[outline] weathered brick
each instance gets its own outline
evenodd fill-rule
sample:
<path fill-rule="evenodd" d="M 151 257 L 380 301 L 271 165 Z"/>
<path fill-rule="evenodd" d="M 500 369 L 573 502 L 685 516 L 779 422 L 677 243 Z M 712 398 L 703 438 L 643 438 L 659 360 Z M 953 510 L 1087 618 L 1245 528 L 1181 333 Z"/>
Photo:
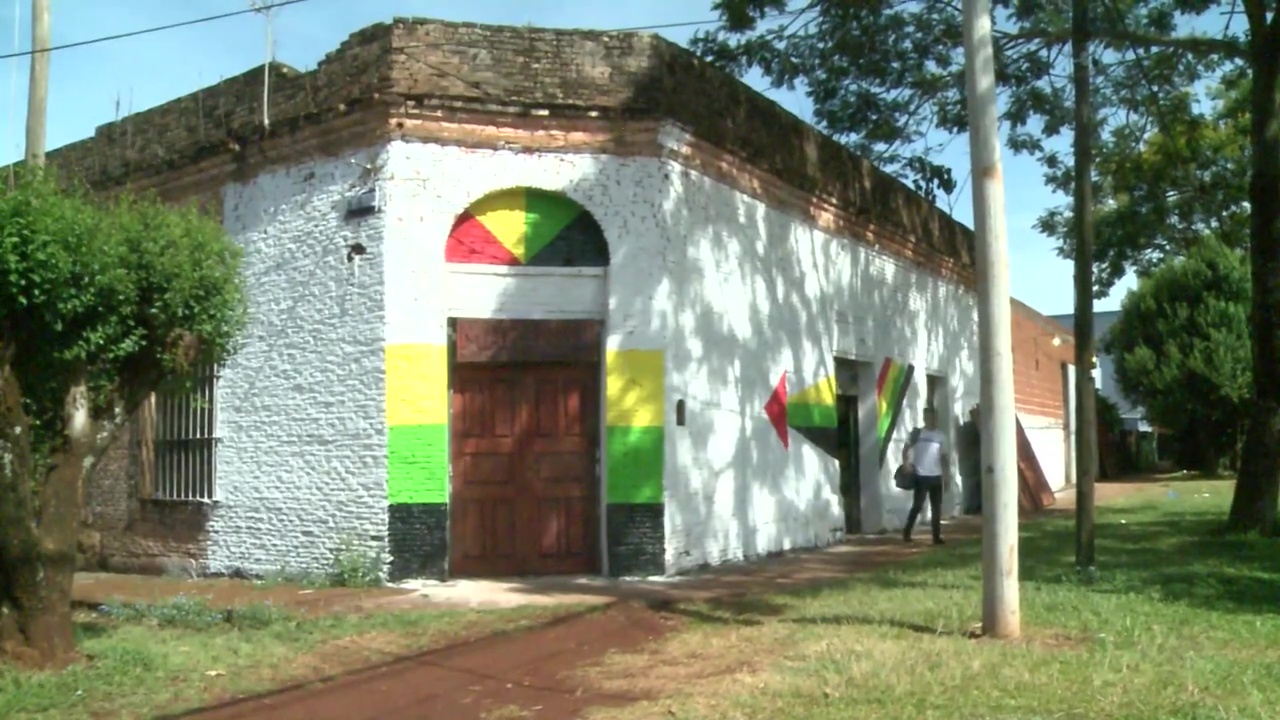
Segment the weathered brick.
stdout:
<path fill-rule="evenodd" d="M 100 189 L 142 184 L 209 159 L 231 156 L 242 165 L 254 159 L 252 148 L 268 138 L 287 136 L 301 129 L 374 108 L 383 113 L 406 106 L 443 115 L 480 112 L 545 117 L 601 117 L 624 121 L 648 118 L 675 120 L 697 137 L 741 158 L 798 190 L 817 195 L 870 224 L 890 226 L 920 247 L 969 267 L 972 263 L 972 234 L 914 191 L 733 77 L 701 61 L 689 51 L 654 34 L 507 27 L 401 18 L 357 31 L 307 73 L 279 64 L 272 65 L 269 132 L 262 124 L 261 89 L 263 69 L 259 67 L 177 99 L 98 127 L 93 137 L 50 152 L 50 161 Z"/>

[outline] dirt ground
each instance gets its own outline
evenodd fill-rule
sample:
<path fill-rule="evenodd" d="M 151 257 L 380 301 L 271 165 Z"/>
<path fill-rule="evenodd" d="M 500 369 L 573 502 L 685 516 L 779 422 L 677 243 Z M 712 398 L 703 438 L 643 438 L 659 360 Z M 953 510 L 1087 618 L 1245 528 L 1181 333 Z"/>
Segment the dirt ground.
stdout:
<path fill-rule="evenodd" d="M 502 718 L 549 718 L 571 720 L 588 708 L 619 706 L 645 699 L 595 692 L 571 671 L 594 663 L 609 652 L 633 650 L 678 628 L 680 619 L 659 610 L 665 603 L 689 600 L 729 599 L 823 583 L 897 562 L 913 554 L 934 551 L 928 542 L 905 545 L 895 536 L 859 538 L 824 550 L 799 552 L 746 565 L 717 568 L 681 582 L 515 582 L 504 584 L 501 593 L 559 597 L 571 602 L 595 599 L 607 606 L 565 617 L 529 631 L 470 640 L 368 669 L 206 709 L 182 716 L 196 720 L 300 720 L 398 718 L 406 719 L 495 720 Z M 76 599 L 120 597 L 152 601 L 184 590 L 190 595 L 202 595 L 221 605 L 268 600 L 310 612 L 451 604 L 438 590 L 302 590 L 286 587 L 255 586 L 241 581 L 183 581 L 170 579 L 93 576 L 77 582 Z M 1159 477 L 1132 482 L 1099 484 L 1097 494 L 1098 504 L 1165 486 Z M 963 518 L 947 523 L 943 533 L 955 540 L 978 537 L 981 525 L 976 518 Z M 1068 491 L 1043 516 L 1072 513 L 1074 496 Z"/>
<path fill-rule="evenodd" d="M 487 637 L 424 653 L 342 677 L 317 687 L 313 683 L 180 716 L 194 720 L 378 720 L 389 718 L 408 720 L 490 720 L 518 717 L 570 720 L 588 708 L 611 707 L 637 702 L 643 698 L 599 693 L 566 680 L 570 672 L 611 652 L 633 650 L 676 629 L 676 620 L 636 603 L 618 602 L 604 608 L 573 615 L 523 633 Z"/>
<path fill-rule="evenodd" d="M 212 607 L 225 608 L 265 602 L 309 615 L 329 612 L 367 610 L 408 595 L 413 591 L 396 588 L 353 589 L 345 588 L 303 588 L 286 584 L 271 585 L 231 579 L 190 579 L 99 573 L 77 573 L 73 590 L 73 602 L 81 606 L 94 607 L 111 602 L 129 602 L 153 604 L 171 599 L 180 594 L 192 598 L 202 598 Z"/>

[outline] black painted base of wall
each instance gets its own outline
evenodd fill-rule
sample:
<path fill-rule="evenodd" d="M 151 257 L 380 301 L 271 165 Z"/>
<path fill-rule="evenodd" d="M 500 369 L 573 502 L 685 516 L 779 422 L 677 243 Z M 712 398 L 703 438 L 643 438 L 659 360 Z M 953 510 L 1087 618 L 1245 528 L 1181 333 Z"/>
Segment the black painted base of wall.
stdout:
<path fill-rule="evenodd" d="M 445 504 L 394 504 L 388 506 L 388 547 L 390 558 L 388 577 L 393 582 L 413 578 L 444 579 L 447 572 L 449 507 Z"/>
<path fill-rule="evenodd" d="M 606 531 L 609 574 L 614 577 L 627 577 L 661 575 L 665 569 L 664 557 L 665 543 L 665 513 L 663 504 L 608 504 L 606 508 Z"/>

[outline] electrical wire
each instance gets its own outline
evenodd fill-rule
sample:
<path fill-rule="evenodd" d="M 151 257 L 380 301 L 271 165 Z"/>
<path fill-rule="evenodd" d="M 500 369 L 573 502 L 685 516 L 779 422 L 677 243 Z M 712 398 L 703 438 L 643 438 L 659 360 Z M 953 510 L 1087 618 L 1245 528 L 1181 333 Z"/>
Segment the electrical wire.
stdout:
<path fill-rule="evenodd" d="M 122 33 L 52 46 L 41 51 L 29 50 L 0 55 L 0 60 L 27 57 L 40 52 L 52 52 L 97 44 L 206 23 L 238 16 L 272 10 L 302 3 L 309 0 L 280 0 L 276 2 L 247 9 L 210 16 Z"/>
<path fill-rule="evenodd" d="M 226 19 L 252 13 L 259 13 L 302 3 L 309 0 L 279 0 L 273 3 L 238 11 L 236 11 L 122 33 L 52 46 L 39 52 L 52 52 L 108 42 Z M 602 32 L 615 32 L 619 33 L 651 31 L 722 24 L 720 20 L 709 19 L 707 20 L 678 22 L 608 29 Z M 763 20 L 773 20 L 796 16 L 812 11 L 808 9 L 783 12 L 766 16 Z M 36 50 L 26 50 L 0 55 L 0 60 L 27 57 L 36 54 Z"/>

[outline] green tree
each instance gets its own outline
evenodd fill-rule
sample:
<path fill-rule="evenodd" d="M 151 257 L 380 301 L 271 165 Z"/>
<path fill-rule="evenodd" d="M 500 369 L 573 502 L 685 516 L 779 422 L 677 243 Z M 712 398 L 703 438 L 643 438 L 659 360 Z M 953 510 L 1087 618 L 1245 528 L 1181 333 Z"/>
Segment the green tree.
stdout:
<path fill-rule="evenodd" d="M 1151 112 L 1153 131 L 1123 125 L 1114 128 L 1115 137 L 1101 147 L 1095 164 L 1096 297 L 1105 297 L 1119 280 L 1131 272 L 1144 277 L 1169 258 L 1181 257 L 1208 237 L 1238 250 L 1249 247 L 1249 137 L 1248 84 L 1237 75 L 1231 77 L 1204 102 L 1188 91 L 1167 99 Z M 1074 254 L 1073 218 L 1070 205 L 1050 210 L 1037 221 L 1037 229 L 1058 241 L 1060 255 L 1070 259 Z M 1063 192 L 1069 191 L 1072 178 L 1068 168 L 1051 175 L 1051 185 Z"/>
<path fill-rule="evenodd" d="M 1152 422 L 1195 442 L 1202 470 L 1216 474 L 1223 459 L 1231 454 L 1237 439 L 1237 431 L 1247 415 L 1251 386 L 1251 359 L 1248 342 L 1250 295 L 1249 269 L 1242 253 L 1210 239 L 1197 244 L 1181 258 L 1171 258 L 1140 280 L 1137 288 L 1126 296 L 1118 319 L 1109 332 L 1102 348 L 1116 360 L 1115 375 L 1124 394 L 1144 407 Z"/>
<path fill-rule="evenodd" d="M 1227 524 L 1232 530 L 1273 533 L 1280 490 L 1280 227 L 1280 129 L 1277 125 L 1277 83 L 1280 79 L 1280 9 L 1265 0 L 1220 3 L 1203 0 L 1106 0 L 1093 6 L 1090 54 L 1094 71 L 1095 143 L 1102 156 L 1121 155 L 1142 147 L 1164 117 L 1176 117 L 1192 89 L 1238 77 L 1248 83 L 1249 241 L 1252 294 L 1250 317 L 1254 382 L 1243 460 Z M 736 74 L 757 69 L 777 87 L 802 87 L 813 104 L 818 125 L 868 158 L 911 176 L 919 190 L 933 197 L 956 188 L 951 173 L 932 160 L 938 147 L 965 130 L 960 4 L 947 0 L 873 0 L 851 3 L 840 0 L 713 0 L 724 26 L 695 38 L 693 49 Z M 1065 161 L 1049 141 L 1071 127 L 1073 100 L 1069 77 L 1070 6 L 1061 0 L 993 0 L 997 72 L 1007 146 L 1015 152 L 1033 154 L 1041 161 L 1050 184 L 1062 177 Z"/>
<path fill-rule="evenodd" d="M 60 187 L 51 174 L 36 171 L 22 174 L 14 187 L 0 191 L 0 645 L 47 665 L 69 657 L 74 650 L 70 610 L 82 483 L 116 432 L 146 396 L 166 382 L 180 383 L 186 369 L 224 358 L 243 324 L 246 305 L 239 274 L 240 251 L 216 222 L 192 210 L 123 195 L 107 203 L 78 190 Z"/>

